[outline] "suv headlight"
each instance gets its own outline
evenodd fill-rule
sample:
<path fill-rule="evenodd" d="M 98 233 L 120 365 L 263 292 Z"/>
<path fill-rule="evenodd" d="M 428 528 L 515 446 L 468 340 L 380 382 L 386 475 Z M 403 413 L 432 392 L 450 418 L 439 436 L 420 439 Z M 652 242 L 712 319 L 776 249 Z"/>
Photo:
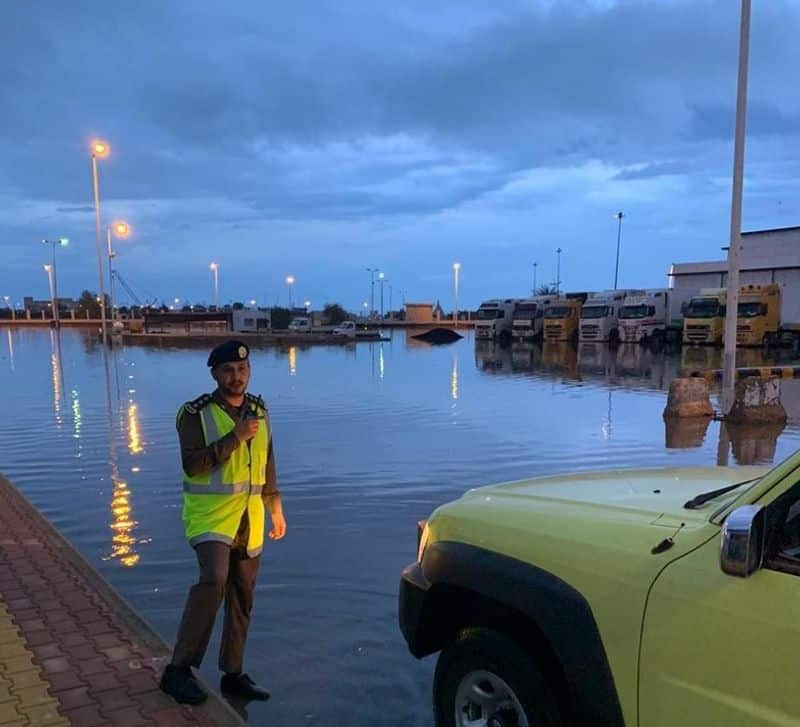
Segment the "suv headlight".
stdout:
<path fill-rule="evenodd" d="M 417 547 L 418 545 L 417 561 L 421 563 L 427 543 L 429 535 L 429 528 L 427 520 L 420 520 L 417 524 Z"/>

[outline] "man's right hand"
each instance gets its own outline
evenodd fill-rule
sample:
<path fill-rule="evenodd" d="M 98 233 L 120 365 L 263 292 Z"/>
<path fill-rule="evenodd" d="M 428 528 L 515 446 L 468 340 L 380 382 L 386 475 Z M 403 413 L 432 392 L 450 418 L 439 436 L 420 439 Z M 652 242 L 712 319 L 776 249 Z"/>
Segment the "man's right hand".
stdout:
<path fill-rule="evenodd" d="M 249 441 L 255 437 L 257 433 L 259 424 L 262 418 L 250 418 L 248 419 L 242 418 L 236 423 L 234 431 L 235 435 L 239 442 Z"/>

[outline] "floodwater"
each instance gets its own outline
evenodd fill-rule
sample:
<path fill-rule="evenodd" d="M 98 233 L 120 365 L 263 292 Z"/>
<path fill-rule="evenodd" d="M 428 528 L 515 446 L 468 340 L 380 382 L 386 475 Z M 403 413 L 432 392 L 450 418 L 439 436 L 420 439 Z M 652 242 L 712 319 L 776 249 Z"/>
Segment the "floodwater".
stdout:
<path fill-rule="evenodd" d="M 268 400 L 274 432 L 279 479 L 288 523 L 288 536 L 279 543 L 268 542 L 262 562 L 246 662 L 247 671 L 274 692 L 270 702 L 246 706 L 253 725 L 431 725 L 430 687 L 434 661 L 411 658 L 397 627 L 396 596 L 399 571 L 415 557 L 416 521 L 471 486 L 569 470 L 623 467 L 768 463 L 781 460 L 800 445 L 800 381 L 783 381 L 783 397 L 791 418 L 786 427 L 732 430 L 712 421 L 666 428 L 661 416 L 670 380 L 683 369 L 720 368 L 720 351 L 697 347 L 666 355 L 631 346 L 612 352 L 601 346 L 519 345 L 503 348 L 466 338 L 452 345 L 433 348 L 396 332 L 388 343 L 253 350 L 251 391 Z M 0 391 L 9 414 L 0 421 L 0 471 L 4 472 L 168 641 L 173 640 L 187 590 L 197 574 L 194 557 L 182 536 L 180 463 L 173 417 L 181 403 L 213 388 L 206 367 L 207 348 L 130 347 L 115 349 L 106 360 L 87 332 L 0 328 Z M 203 665 L 204 676 L 216 681 L 216 640 Z M 740 366 L 778 363 L 744 351 Z M 794 353 L 779 353 L 780 362 L 795 362 Z"/>

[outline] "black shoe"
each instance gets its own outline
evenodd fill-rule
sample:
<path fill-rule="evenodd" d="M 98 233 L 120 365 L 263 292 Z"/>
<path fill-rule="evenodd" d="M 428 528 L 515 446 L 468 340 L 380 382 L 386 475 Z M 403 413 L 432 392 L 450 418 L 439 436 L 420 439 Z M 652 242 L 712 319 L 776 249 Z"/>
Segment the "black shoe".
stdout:
<path fill-rule="evenodd" d="M 200 686 L 189 668 L 181 668 L 170 664 L 165 667 L 159 685 L 161 690 L 182 704 L 198 704 L 204 702 L 208 696 L 207 692 Z"/>
<path fill-rule="evenodd" d="M 226 674 L 222 677 L 220 686 L 222 693 L 226 696 L 237 697 L 249 700 L 266 700 L 270 698 L 270 692 L 263 688 L 256 685 L 254 681 L 245 673 L 238 674 Z"/>

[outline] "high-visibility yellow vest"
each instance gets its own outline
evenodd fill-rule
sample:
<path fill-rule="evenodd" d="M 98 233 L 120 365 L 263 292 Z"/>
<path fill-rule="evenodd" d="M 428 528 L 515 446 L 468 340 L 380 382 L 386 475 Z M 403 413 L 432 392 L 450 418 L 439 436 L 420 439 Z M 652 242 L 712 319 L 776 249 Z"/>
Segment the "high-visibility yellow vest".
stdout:
<path fill-rule="evenodd" d="M 263 549 L 265 512 L 261 493 L 265 484 L 270 432 L 265 410 L 260 399 L 247 394 L 246 403 L 253 413 L 260 417 L 257 435 L 248 443 L 238 445 L 228 460 L 210 472 L 194 476 L 183 473 L 183 519 L 186 536 L 192 546 L 213 540 L 232 545 L 245 510 L 249 519 L 248 555 L 255 558 Z M 203 397 L 203 406 L 187 410 L 199 413 L 206 446 L 222 438 L 235 428 L 235 422 L 225 410 L 208 397 Z M 178 411 L 178 419 L 189 406 L 185 405 Z"/>

